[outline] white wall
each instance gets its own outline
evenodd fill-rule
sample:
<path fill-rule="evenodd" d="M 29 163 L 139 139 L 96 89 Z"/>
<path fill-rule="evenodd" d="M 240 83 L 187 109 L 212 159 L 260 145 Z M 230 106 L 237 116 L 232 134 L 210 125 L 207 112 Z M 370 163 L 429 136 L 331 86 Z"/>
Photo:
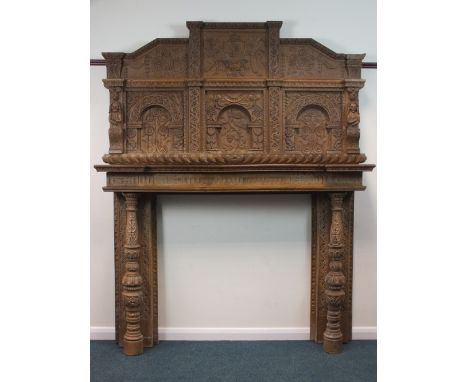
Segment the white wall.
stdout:
<path fill-rule="evenodd" d="M 256 328 L 257 338 L 307 338 L 309 315 L 310 253 L 310 201 L 308 195 L 202 195 L 194 196 L 168 195 L 160 197 L 158 237 L 160 327 L 164 338 L 255 338 L 252 334 L 242 337 L 226 334 L 229 327 L 231 332 L 248 333 L 245 328 Z M 253 21 L 282 20 L 281 37 L 312 37 L 339 53 L 367 53 L 366 61 L 376 61 L 376 6 L 374 1 L 234 1 L 147 1 L 97 0 L 91 2 L 91 58 L 101 58 L 101 51 L 117 51 L 130 52 L 157 37 L 188 37 L 185 20 L 222 21 Z M 107 135 L 108 95 L 101 82 L 105 75 L 105 67 L 91 67 L 91 327 L 95 338 L 108 338 L 114 324 L 114 302 L 112 194 L 101 191 L 106 175 L 94 171 L 92 164 L 102 163 L 101 157 L 108 148 Z M 374 336 L 376 323 L 376 171 L 363 177 L 367 191 L 356 193 L 355 206 L 354 288 L 353 326 L 358 337 Z M 361 131 L 361 149 L 367 154 L 369 163 L 376 163 L 376 70 L 362 70 L 367 84 L 360 93 Z"/>

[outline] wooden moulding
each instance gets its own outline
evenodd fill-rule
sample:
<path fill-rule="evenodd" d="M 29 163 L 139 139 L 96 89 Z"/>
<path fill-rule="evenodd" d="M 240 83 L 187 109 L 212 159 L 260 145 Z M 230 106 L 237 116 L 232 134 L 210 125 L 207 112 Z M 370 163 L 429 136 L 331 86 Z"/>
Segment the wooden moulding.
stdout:
<path fill-rule="evenodd" d="M 354 192 L 364 190 L 363 172 L 372 171 L 374 165 L 365 163 L 366 157 L 359 148 L 360 128 L 359 91 L 365 83 L 361 76 L 364 54 L 338 54 L 313 39 L 286 39 L 280 37 L 281 21 L 253 23 L 209 23 L 190 20 L 187 24 L 190 38 L 156 39 L 132 53 L 115 52 L 103 53 L 108 77 L 102 81 L 109 92 L 109 150 L 103 157 L 104 164 L 95 165 L 96 170 L 108 173 L 104 191 L 114 192 L 116 325 L 117 341 L 128 355 L 142 354 L 144 347 L 158 343 L 156 223 L 156 194 L 161 193 L 202 193 L 299 192 L 312 194 L 312 231 L 311 340 L 324 343 L 324 350 L 330 353 L 340 352 L 343 344 L 351 339 L 353 224 Z"/>

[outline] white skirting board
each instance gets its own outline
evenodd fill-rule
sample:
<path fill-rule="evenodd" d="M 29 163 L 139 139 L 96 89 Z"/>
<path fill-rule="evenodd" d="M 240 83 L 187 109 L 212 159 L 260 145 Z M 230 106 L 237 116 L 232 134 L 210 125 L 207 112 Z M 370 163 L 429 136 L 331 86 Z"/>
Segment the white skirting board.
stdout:
<path fill-rule="evenodd" d="M 275 328 L 193 328 L 159 327 L 159 340 L 166 340 L 204 341 L 237 340 L 243 340 L 247 341 L 260 340 L 309 340 L 309 328 L 305 327 Z M 90 331 L 90 340 L 115 340 L 115 327 L 105 327 L 93 326 Z M 353 340 L 377 340 L 377 327 L 373 326 L 365 327 L 353 327 L 352 332 L 352 336 Z"/>

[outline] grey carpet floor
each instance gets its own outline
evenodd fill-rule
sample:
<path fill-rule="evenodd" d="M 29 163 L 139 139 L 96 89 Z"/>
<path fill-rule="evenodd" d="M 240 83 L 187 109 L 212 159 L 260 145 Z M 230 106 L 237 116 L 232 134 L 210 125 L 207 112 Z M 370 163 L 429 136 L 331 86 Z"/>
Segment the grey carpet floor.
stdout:
<path fill-rule="evenodd" d="M 114 341 L 91 341 L 91 382 L 135 382 L 174 381 L 183 382 L 188 381 L 259 382 L 294 381 L 347 382 L 359 382 L 376 381 L 377 346 L 376 341 L 352 341 L 344 346 L 344 352 L 338 355 L 328 355 L 322 351 L 321 345 L 306 341 L 208 341 L 204 342 L 192 341 L 162 341 L 159 345 L 152 348 L 146 348 L 143 355 L 134 357 L 124 356 Z"/>

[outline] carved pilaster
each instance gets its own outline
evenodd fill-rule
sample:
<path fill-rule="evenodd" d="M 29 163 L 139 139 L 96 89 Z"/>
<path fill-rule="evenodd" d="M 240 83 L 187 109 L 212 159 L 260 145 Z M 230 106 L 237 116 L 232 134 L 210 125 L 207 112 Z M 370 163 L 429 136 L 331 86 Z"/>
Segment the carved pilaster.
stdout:
<path fill-rule="evenodd" d="M 344 290 L 346 279 L 343 273 L 343 259 L 345 247 L 345 238 L 343 212 L 343 200 L 346 194 L 344 193 L 330 193 L 331 210 L 330 239 L 328 246 L 328 250 L 329 270 L 325 278 L 326 288 L 325 292 L 327 305 L 327 322 L 325 331 L 323 336 L 324 340 L 323 347 L 326 352 L 331 353 L 338 353 L 342 351 L 343 337 L 343 333 L 341 329 L 341 312 L 344 302 L 345 292 Z"/>
<path fill-rule="evenodd" d="M 269 117 L 270 139 L 270 151 L 275 153 L 280 152 L 282 147 L 281 140 L 281 97 L 281 87 L 269 87 Z"/>
<path fill-rule="evenodd" d="M 189 151 L 200 151 L 201 147 L 200 126 L 201 98 L 201 91 L 200 87 L 189 87 L 189 99 L 188 103 L 189 111 Z"/>
<path fill-rule="evenodd" d="M 125 273 L 122 279 L 122 292 L 125 308 L 125 321 L 126 329 L 123 340 L 123 352 L 128 355 L 137 355 L 143 353 L 143 336 L 141 332 L 141 314 L 140 310 L 142 297 L 142 287 L 143 279 L 139 272 L 139 264 L 140 250 L 137 213 L 138 207 L 138 194 L 134 193 L 124 193 L 126 214 L 126 222 L 124 252 L 125 260 Z"/>

